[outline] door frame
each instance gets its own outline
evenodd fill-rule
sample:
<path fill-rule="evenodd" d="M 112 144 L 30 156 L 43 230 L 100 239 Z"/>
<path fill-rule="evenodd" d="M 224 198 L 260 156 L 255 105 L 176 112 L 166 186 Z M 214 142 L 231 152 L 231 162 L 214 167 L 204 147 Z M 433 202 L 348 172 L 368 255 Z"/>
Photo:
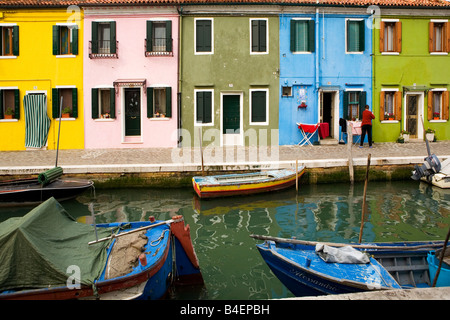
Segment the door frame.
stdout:
<path fill-rule="evenodd" d="M 144 87 L 142 86 L 128 85 L 130 86 L 121 86 L 120 88 L 121 100 L 120 98 L 121 107 L 117 112 L 121 114 L 122 121 L 121 122 L 122 124 L 121 143 L 143 143 L 143 122 L 145 115 L 145 108 L 142 106 L 145 106 L 144 101 Z M 140 135 L 136 136 L 126 136 L 125 111 L 125 89 L 140 89 Z"/>
<path fill-rule="evenodd" d="M 227 146 L 224 143 L 223 122 L 223 115 L 224 117 L 223 108 L 223 100 L 224 96 L 235 95 L 239 96 L 240 112 L 240 122 L 239 126 L 240 126 L 239 134 L 237 138 L 238 143 L 234 145 L 239 146 L 243 146 L 244 142 L 243 125 L 243 91 L 227 91 L 225 92 L 220 92 L 220 129 L 219 127 L 220 133 L 220 146 Z M 227 145 L 230 146 L 232 145 Z"/>
<path fill-rule="evenodd" d="M 332 95 L 331 112 L 332 118 L 332 123 L 330 123 L 330 138 L 339 139 L 339 105 L 340 101 L 339 96 L 339 90 L 331 89 L 319 89 L 318 94 L 318 102 L 319 108 L 318 112 L 317 123 L 322 122 L 323 114 L 323 93 L 331 93 Z"/>
<path fill-rule="evenodd" d="M 423 120 L 424 112 L 424 91 L 407 91 L 409 92 L 405 92 L 404 96 L 402 116 L 403 121 L 402 128 L 404 130 L 406 130 L 407 120 L 407 106 L 408 96 L 412 96 L 414 95 L 419 97 L 417 103 L 417 138 L 414 138 L 418 140 L 423 140 L 424 136 L 424 127 L 422 121 L 419 119 L 422 118 Z"/>

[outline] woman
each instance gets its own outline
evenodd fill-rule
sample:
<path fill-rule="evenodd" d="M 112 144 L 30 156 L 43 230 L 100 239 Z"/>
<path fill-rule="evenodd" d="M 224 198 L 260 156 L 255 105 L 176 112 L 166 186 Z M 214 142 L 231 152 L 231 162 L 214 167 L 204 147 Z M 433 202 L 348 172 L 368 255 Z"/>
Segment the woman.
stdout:
<path fill-rule="evenodd" d="M 372 119 L 376 119 L 373 113 L 369 110 L 369 106 L 367 105 L 366 105 L 362 115 L 362 121 L 361 125 L 362 125 L 361 129 L 362 129 L 360 144 L 360 148 L 364 147 L 363 146 L 364 141 L 366 133 L 367 132 L 369 146 L 371 149 L 372 145 Z"/>

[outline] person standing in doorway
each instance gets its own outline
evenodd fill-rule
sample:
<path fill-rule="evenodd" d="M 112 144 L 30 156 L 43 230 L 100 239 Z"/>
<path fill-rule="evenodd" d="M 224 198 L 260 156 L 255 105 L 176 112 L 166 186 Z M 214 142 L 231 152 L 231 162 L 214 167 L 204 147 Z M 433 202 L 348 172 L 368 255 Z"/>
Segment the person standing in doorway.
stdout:
<path fill-rule="evenodd" d="M 362 119 L 361 128 L 362 130 L 360 144 L 360 148 L 364 147 L 363 146 L 366 133 L 367 133 L 369 146 L 371 149 L 372 145 L 372 119 L 376 119 L 373 113 L 369 110 L 369 106 L 367 105 L 366 105 L 362 115 Z"/>

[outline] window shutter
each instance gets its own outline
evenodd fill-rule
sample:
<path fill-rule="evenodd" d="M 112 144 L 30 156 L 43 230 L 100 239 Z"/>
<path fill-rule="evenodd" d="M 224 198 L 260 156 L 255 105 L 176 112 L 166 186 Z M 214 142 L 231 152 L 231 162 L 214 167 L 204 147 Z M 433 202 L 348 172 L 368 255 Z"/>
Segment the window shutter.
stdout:
<path fill-rule="evenodd" d="M 55 119 L 60 117 L 60 110 L 59 93 L 59 89 L 55 88 L 52 88 L 52 117 Z"/>
<path fill-rule="evenodd" d="M 3 119 L 4 117 L 3 108 L 4 110 L 3 101 L 3 90 L 0 90 L 0 119 Z M 0 26 L 0 30 L 1 32 L 1 28 Z"/>
<path fill-rule="evenodd" d="M 16 119 L 20 119 L 20 94 L 19 89 L 14 89 L 14 106 L 15 110 L 14 117 Z"/>
<path fill-rule="evenodd" d="M 292 19 L 291 18 L 290 25 L 290 48 L 291 52 L 295 52 L 297 38 L 296 29 L 296 25 L 297 21 Z"/>
<path fill-rule="evenodd" d="M 443 40 L 445 41 L 447 46 L 446 51 L 450 53 L 450 23 L 448 22 L 447 21 L 444 25 L 444 27 L 446 31 L 446 39 Z"/>
<path fill-rule="evenodd" d="M 208 91 L 203 93 L 204 97 L 203 102 L 204 100 L 204 104 L 203 111 L 204 111 L 203 116 L 203 123 L 211 123 L 212 121 L 212 93 Z"/>
<path fill-rule="evenodd" d="M 98 119 L 99 117 L 99 111 L 98 98 L 98 94 L 99 90 L 96 88 L 92 88 L 91 93 L 91 107 L 92 119 Z"/>
<path fill-rule="evenodd" d="M 434 118 L 432 118 L 433 114 L 433 91 L 428 91 L 427 104 L 427 119 L 430 120 Z"/>
<path fill-rule="evenodd" d="M 394 119 L 397 120 L 401 120 L 402 116 L 402 106 L 401 108 L 402 93 L 401 91 L 397 91 L 396 93 L 395 91 L 395 110 Z"/>
<path fill-rule="evenodd" d="M 13 26 L 13 55 L 15 56 L 19 56 L 19 26 Z M 0 49 L 1 51 L 1 47 Z"/>
<path fill-rule="evenodd" d="M 146 52 L 152 52 L 152 21 L 146 21 Z"/>
<path fill-rule="evenodd" d="M 3 30 L 1 26 L 0 27 L 0 56 L 1 56 L 3 51 L 2 49 L 3 39 L 2 41 L 3 34 Z"/>
<path fill-rule="evenodd" d="M 366 93 L 365 91 L 361 91 L 359 95 L 359 113 L 360 119 L 362 119 L 362 115 L 364 110 L 365 110 L 366 100 Z"/>
<path fill-rule="evenodd" d="M 204 119 L 203 115 L 204 111 L 204 95 L 203 97 L 204 92 L 197 92 L 196 101 L 196 122 L 201 123 L 203 123 L 203 119 Z"/>
<path fill-rule="evenodd" d="M 211 20 L 197 20 L 196 23 L 196 51 L 199 52 L 210 52 L 211 50 Z"/>
<path fill-rule="evenodd" d="M 266 37 L 267 29 L 267 21 L 265 20 L 258 21 L 258 23 L 259 41 L 259 46 L 258 50 L 259 52 L 263 52 L 267 51 L 267 41 Z"/>
<path fill-rule="evenodd" d="M 379 117 L 380 121 L 383 120 L 384 120 L 384 116 L 385 110 L 384 111 L 385 105 L 385 93 L 386 92 L 382 91 L 380 93 L 380 113 Z"/>
<path fill-rule="evenodd" d="M 168 52 L 172 52 L 172 21 L 166 21 L 166 51 Z"/>
<path fill-rule="evenodd" d="M 349 93 L 348 91 L 344 91 L 343 94 L 343 119 L 349 120 L 348 101 L 349 97 Z"/>
<path fill-rule="evenodd" d="M 60 53 L 60 28 L 58 25 L 54 25 L 53 28 L 53 55 L 59 55 Z"/>
<path fill-rule="evenodd" d="M 78 55 L 78 26 L 74 26 L 76 27 L 72 28 L 72 35 L 71 50 L 73 55 Z"/>
<path fill-rule="evenodd" d="M 147 87 L 147 118 L 152 118 L 154 113 L 153 112 L 153 88 L 149 87 Z"/>
<path fill-rule="evenodd" d="M 116 107 L 115 101 L 116 103 L 115 96 L 115 88 L 110 88 L 110 118 L 116 119 L 116 112 L 115 105 Z"/>
<path fill-rule="evenodd" d="M 365 20 L 360 20 L 358 24 L 359 24 L 359 51 L 364 51 L 365 49 Z"/>
<path fill-rule="evenodd" d="M 72 116 L 73 118 L 77 118 L 78 116 L 78 101 L 77 92 L 77 88 L 72 88 Z"/>
<path fill-rule="evenodd" d="M 254 122 L 265 122 L 266 120 L 266 92 L 264 91 L 253 91 L 252 94 L 252 117 L 251 121 Z"/>
<path fill-rule="evenodd" d="M 433 52 L 434 50 L 435 45 L 434 44 L 434 22 L 429 22 L 429 52 Z"/>
<path fill-rule="evenodd" d="M 171 87 L 166 87 L 166 117 L 172 117 L 172 105 L 171 100 L 172 102 L 171 95 Z"/>
<path fill-rule="evenodd" d="M 98 53 L 98 22 L 92 22 L 92 26 L 91 43 L 91 52 L 94 54 Z M 98 119 L 98 114 L 97 117 Z"/>
<path fill-rule="evenodd" d="M 402 50 L 402 21 L 401 23 L 400 21 L 395 23 L 395 51 L 400 53 Z"/>
<path fill-rule="evenodd" d="M 443 101 L 442 110 L 442 115 L 441 119 L 444 120 L 449 120 L 449 91 L 443 91 L 442 96 L 442 103 Z"/>
<path fill-rule="evenodd" d="M 308 23 L 308 51 L 313 52 L 315 52 L 315 21 L 313 20 L 309 20 Z"/>
<path fill-rule="evenodd" d="M 380 23 L 379 40 L 379 48 L 380 52 L 384 52 L 384 46 L 385 28 L 385 22 L 381 21 Z"/>
<path fill-rule="evenodd" d="M 258 21 L 256 20 L 252 20 L 252 41 L 252 52 L 257 52 L 258 50 Z"/>
<path fill-rule="evenodd" d="M 110 24 L 110 37 L 111 41 L 110 46 L 110 52 L 111 54 L 115 54 L 117 49 L 116 46 L 116 23 L 115 21 L 111 21 Z"/>

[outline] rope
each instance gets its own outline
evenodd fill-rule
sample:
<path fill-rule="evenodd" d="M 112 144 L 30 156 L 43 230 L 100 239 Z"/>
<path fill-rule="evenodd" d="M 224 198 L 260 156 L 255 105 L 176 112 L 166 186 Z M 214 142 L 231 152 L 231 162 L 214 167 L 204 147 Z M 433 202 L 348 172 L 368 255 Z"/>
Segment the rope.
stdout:
<path fill-rule="evenodd" d="M 162 240 L 164 237 L 165 232 L 169 232 L 171 230 L 169 229 L 165 229 L 167 230 L 163 230 L 160 236 L 156 239 L 150 242 L 150 246 L 155 246 L 159 245 L 159 244 Z"/>

